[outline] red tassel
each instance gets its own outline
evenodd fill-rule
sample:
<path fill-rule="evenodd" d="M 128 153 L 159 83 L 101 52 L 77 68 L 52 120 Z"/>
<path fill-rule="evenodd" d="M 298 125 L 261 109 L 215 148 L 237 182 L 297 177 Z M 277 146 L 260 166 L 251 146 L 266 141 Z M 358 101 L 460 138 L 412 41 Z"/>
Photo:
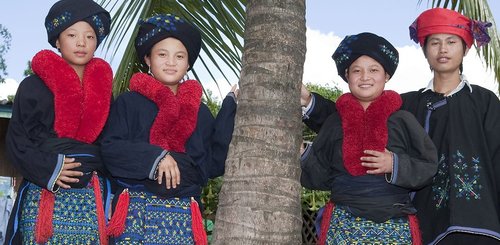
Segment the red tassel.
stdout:
<path fill-rule="evenodd" d="M 333 201 L 329 201 L 325 206 L 323 213 L 320 229 L 320 235 L 317 242 L 318 245 L 324 245 L 326 242 L 328 231 L 330 225 L 330 221 L 334 207 Z"/>
<path fill-rule="evenodd" d="M 108 238 L 106 230 L 105 218 L 105 214 L 103 205 L 103 201 L 101 191 L 99 180 L 97 173 L 94 172 L 92 179 L 92 182 L 93 186 L 96 205 L 97 218 L 98 224 L 98 228 L 100 243 L 102 245 L 107 245 L 108 243 Z"/>
<path fill-rule="evenodd" d="M 39 210 L 35 230 L 35 239 L 36 243 L 46 243 L 51 236 L 52 238 L 53 232 L 53 223 L 52 225 L 53 218 L 53 214 L 55 198 L 55 194 L 51 192 L 44 188 L 41 193 L 41 197 L 39 203 Z"/>
<path fill-rule="evenodd" d="M 107 232 L 108 236 L 114 237 L 118 237 L 119 236 L 124 232 L 125 228 L 126 216 L 127 218 L 129 203 L 129 198 L 130 200 L 128 189 L 124 189 L 118 198 L 117 204 L 115 208 L 114 212 L 110 221 L 107 228 Z"/>
<path fill-rule="evenodd" d="M 191 198 L 191 208 L 192 224 L 192 228 L 194 240 L 196 245 L 207 245 L 208 241 L 206 233 L 204 229 L 201 212 L 197 202 L 194 198 Z"/>
<path fill-rule="evenodd" d="M 421 245 L 423 244 L 421 238 L 421 231 L 420 233 L 418 218 L 414 214 L 408 216 L 410 229 L 411 234 L 412 238 L 412 244 L 415 245 Z"/>

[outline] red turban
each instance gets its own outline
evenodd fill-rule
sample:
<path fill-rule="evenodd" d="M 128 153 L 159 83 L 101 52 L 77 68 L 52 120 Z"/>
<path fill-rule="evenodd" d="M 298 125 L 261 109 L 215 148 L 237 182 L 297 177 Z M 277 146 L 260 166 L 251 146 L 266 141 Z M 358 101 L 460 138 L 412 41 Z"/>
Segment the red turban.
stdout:
<path fill-rule="evenodd" d="M 477 45 L 480 46 L 489 42 L 490 38 L 487 32 L 486 28 L 491 26 L 491 23 L 472 20 L 465 16 L 455 11 L 443 8 L 434 8 L 424 11 L 420 15 L 410 27 L 410 37 L 416 42 L 423 46 L 426 37 L 432 34 L 442 33 L 453 34 L 461 37 L 469 48 L 472 46 L 474 39 L 476 39 Z"/>

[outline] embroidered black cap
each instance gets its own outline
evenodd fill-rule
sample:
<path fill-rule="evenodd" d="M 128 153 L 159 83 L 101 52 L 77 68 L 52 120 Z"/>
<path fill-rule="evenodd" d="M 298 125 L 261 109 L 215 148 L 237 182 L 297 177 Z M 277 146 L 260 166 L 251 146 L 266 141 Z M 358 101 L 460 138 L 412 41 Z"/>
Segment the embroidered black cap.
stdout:
<path fill-rule="evenodd" d="M 353 62 L 361 56 L 366 55 L 374 59 L 382 65 L 387 73 L 392 77 L 396 70 L 399 60 L 399 56 L 398 52 L 394 46 L 384 38 L 372 33 L 365 32 L 360 34 L 346 36 L 341 42 L 332 56 L 337 66 L 338 75 L 340 76 L 347 82 L 345 72 Z"/>
<path fill-rule="evenodd" d="M 45 25 L 48 37 L 48 41 L 55 49 L 56 45 L 56 41 L 60 34 L 62 32 L 69 27 L 79 21 L 84 21 L 90 24 L 96 33 L 97 41 L 97 47 L 110 31 L 111 18 L 109 12 L 107 11 L 98 4 L 92 0 L 62 0 L 55 3 L 50 9 L 45 19 Z"/>
<path fill-rule="evenodd" d="M 157 43 L 169 37 L 175 38 L 182 42 L 188 53 L 189 70 L 192 68 L 199 54 L 201 47 L 201 35 L 198 29 L 193 25 L 181 18 L 171 14 L 159 14 L 144 20 L 140 20 L 139 24 L 140 26 L 135 42 L 135 47 L 139 58 L 143 64 L 145 64 L 144 57 L 149 54 L 153 46 Z"/>

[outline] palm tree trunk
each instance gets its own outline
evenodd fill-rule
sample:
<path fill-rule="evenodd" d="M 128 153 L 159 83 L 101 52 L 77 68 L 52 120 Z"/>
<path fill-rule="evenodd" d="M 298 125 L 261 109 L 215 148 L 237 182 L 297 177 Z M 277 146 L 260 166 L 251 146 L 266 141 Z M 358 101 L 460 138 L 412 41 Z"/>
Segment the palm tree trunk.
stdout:
<path fill-rule="evenodd" d="M 302 141 L 299 98 L 306 49 L 305 0 L 282 0 L 278 1 L 258 0 L 249 0 L 246 7 L 246 24 L 244 38 L 243 64 L 241 73 L 239 101 L 235 128 L 226 165 L 223 185 L 219 197 L 219 204 L 216 217 L 214 237 L 214 244 L 300 244 L 302 222 L 300 196 L 301 187 L 299 181 L 300 166 L 299 159 L 299 146 Z"/>

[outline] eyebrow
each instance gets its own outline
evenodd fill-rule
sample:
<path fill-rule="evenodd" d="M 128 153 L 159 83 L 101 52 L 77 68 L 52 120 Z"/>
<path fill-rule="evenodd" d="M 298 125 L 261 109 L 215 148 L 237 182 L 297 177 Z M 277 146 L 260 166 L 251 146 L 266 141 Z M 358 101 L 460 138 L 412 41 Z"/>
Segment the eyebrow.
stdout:
<path fill-rule="evenodd" d="M 95 33 L 93 29 L 89 29 L 82 32 L 85 33 L 91 32 L 92 34 L 92 32 Z M 65 30 L 68 31 L 77 31 L 78 33 L 78 30 L 74 28 L 69 28 Z"/>
<path fill-rule="evenodd" d="M 168 50 L 163 48 L 159 48 L 159 49 L 156 50 L 158 51 L 162 51 L 171 52 Z M 178 51 L 174 53 L 177 53 L 175 54 L 180 53 L 187 54 L 187 52 L 185 51 Z"/>

